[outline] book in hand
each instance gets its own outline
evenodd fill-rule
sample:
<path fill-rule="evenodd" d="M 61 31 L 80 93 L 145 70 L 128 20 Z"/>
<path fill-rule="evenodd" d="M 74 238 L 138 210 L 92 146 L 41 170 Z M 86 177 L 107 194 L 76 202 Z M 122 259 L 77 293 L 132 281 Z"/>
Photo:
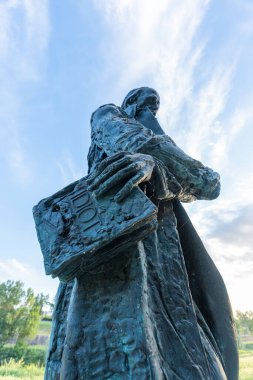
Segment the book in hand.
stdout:
<path fill-rule="evenodd" d="M 85 177 L 69 185 L 53 195 L 40 201 L 33 209 L 33 213 L 40 245 L 44 259 L 44 263 L 46 274 L 59 277 L 63 281 L 68 281 L 89 271 L 123 253 L 126 247 L 135 244 L 156 228 L 157 222 L 157 208 L 146 196 L 140 188 L 134 188 L 129 195 L 122 202 L 118 203 L 114 200 L 115 189 L 104 196 L 97 199 L 92 192 L 87 190 L 86 176 Z"/>

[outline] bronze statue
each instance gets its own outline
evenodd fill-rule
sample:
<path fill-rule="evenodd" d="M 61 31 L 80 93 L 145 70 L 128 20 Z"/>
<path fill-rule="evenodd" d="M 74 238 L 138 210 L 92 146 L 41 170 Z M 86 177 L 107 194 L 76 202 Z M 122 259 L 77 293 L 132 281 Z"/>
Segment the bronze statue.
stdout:
<path fill-rule="evenodd" d="M 188 201 L 217 198 L 220 190 L 219 175 L 187 155 L 164 133 L 155 116 L 160 104 L 159 94 L 148 86 L 130 91 L 120 107 L 110 104 L 104 105 L 94 112 L 91 119 L 91 145 L 88 156 L 89 170 L 88 176 L 70 185 L 53 196 L 41 201 L 34 209 L 37 231 L 44 257 L 46 272 L 62 279 L 58 291 L 45 375 L 46 380 L 103 379 L 234 380 L 238 380 L 238 361 L 232 313 L 225 286 L 219 273 L 204 247 L 181 204 Z"/>

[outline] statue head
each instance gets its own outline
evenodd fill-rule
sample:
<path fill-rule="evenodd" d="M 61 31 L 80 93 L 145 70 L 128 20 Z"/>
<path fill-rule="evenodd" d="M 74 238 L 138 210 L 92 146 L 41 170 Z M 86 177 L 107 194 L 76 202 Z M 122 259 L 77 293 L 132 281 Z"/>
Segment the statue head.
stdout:
<path fill-rule="evenodd" d="M 121 106 L 130 117 L 135 117 L 136 113 L 140 110 L 145 108 L 148 107 L 155 116 L 159 108 L 160 102 L 160 98 L 158 94 L 154 89 L 147 87 L 139 87 L 141 88 L 134 89 L 129 92 L 126 96 Z"/>
<path fill-rule="evenodd" d="M 111 120 L 113 118 L 122 118 L 123 116 L 123 112 L 121 108 L 119 107 L 118 107 L 112 103 L 111 103 L 100 106 L 97 110 L 96 110 L 92 113 L 90 121 L 92 127 L 96 125 L 98 125 L 102 122 L 103 124 L 107 119 Z"/>

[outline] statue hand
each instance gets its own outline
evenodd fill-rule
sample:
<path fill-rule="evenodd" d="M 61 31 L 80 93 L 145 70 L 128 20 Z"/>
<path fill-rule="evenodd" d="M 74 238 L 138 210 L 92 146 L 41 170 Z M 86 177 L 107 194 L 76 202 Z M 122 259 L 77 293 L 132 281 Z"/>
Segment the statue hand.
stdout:
<path fill-rule="evenodd" d="M 133 188 L 138 186 L 141 183 L 147 181 L 151 178 L 152 173 L 155 163 L 152 156 L 144 154 L 133 154 L 126 152 L 121 152 L 103 160 L 95 171 L 87 180 L 90 190 L 94 191 L 96 196 L 98 197 L 115 187 L 122 185 L 122 187 L 115 197 L 115 200 L 118 202 L 122 200 L 130 193 Z"/>

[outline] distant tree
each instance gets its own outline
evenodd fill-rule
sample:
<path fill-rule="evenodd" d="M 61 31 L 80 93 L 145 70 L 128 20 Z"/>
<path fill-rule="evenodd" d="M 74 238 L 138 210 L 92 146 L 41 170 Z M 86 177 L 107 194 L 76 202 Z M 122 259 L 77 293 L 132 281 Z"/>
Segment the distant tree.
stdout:
<path fill-rule="evenodd" d="M 24 291 L 24 284 L 19 281 L 11 281 L 9 280 L 0 284 L 0 347 L 7 343 L 10 339 L 16 337 L 16 345 L 23 345 L 26 337 L 33 337 L 37 332 L 42 312 L 43 306 L 47 304 L 49 297 L 42 294 L 35 295 L 31 287 Z"/>
<path fill-rule="evenodd" d="M 235 317 L 237 329 L 238 333 L 243 334 L 253 334 L 253 311 L 247 311 L 245 312 L 239 311 L 237 309 L 236 314 L 236 319 Z"/>
<path fill-rule="evenodd" d="M 253 335 L 253 311 L 247 311 L 245 312 L 239 311 L 237 309 L 235 319 L 237 334 L 237 338 L 238 346 L 239 348 L 243 348 L 243 340 L 242 342 L 243 335 Z"/>

